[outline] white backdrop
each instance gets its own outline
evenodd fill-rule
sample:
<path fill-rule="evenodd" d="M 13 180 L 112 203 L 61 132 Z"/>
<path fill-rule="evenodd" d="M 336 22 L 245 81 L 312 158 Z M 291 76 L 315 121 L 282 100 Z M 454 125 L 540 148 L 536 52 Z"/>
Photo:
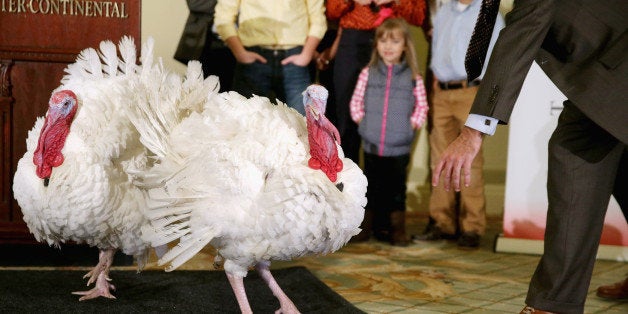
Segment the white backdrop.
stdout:
<path fill-rule="evenodd" d="M 547 208 L 546 182 L 547 178 L 547 143 L 557 123 L 558 117 L 562 109 L 562 103 L 566 98 L 535 63 L 529 71 L 509 123 L 510 127 L 504 211 L 503 234 L 497 241 L 496 250 L 505 252 L 542 253 L 542 246 Z M 607 212 L 598 258 L 628 261 L 628 226 L 616 201 L 612 199 Z"/>

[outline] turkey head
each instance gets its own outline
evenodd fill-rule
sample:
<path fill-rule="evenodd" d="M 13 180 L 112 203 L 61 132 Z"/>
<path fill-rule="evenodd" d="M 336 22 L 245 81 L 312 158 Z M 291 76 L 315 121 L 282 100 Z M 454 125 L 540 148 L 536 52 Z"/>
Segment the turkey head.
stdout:
<path fill-rule="evenodd" d="M 46 187 L 53 168 L 63 164 L 64 158 L 61 152 L 64 146 L 66 138 L 69 132 L 71 124 L 76 113 L 78 101 L 76 96 L 71 90 L 62 90 L 53 93 L 50 99 L 48 113 L 45 119 L 38 142 L 38 145 L 34 153 L 33 161 L 36 166 L 36 172 L 38 177 L 44 179 L 44 184 Z"/>
<path fill-rule="evenodd" d="M 336 141 L 340 142 L 340 138 L 337 128 L 325 117 L 326 103 L 328 96 L 328 91 L 323 87 L 319 85 L 310 85 L 303 94 L 304 96 L 304 101 L 308 134 L 308 140 L 310 147 L 310 153 L 311 157 L 308 162 L 309 167 L 315 169 L 320 169 L 326 174 L 330 181 L 335 182 L 337 178 L 337 172 L 341 171 L 343 167 L 342 162 L 338 156 Z"/>

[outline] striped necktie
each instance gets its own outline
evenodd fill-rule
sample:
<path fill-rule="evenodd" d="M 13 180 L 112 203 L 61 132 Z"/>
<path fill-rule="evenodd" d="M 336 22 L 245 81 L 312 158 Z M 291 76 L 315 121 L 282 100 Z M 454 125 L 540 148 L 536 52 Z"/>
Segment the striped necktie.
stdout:
<path fill-rule="evenodd" d="M 481 73 L 485 60 L 497 15 L 499 8 L 500 0 L 483 0 L 481 7 L 465 57 L 465 67 L 467 74 L 467 78 L 469 82 L 478 77 Z"/>

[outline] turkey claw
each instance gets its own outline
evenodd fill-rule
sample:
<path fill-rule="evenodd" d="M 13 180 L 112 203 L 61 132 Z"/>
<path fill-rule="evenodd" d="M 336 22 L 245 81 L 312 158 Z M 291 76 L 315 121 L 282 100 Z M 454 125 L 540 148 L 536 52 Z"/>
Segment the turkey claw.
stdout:
<path fill-rule="evenodd" d="M 79 298 L 79 301 L 89 300 L 94 298 L 103 297 L 111 299 L 116 299 L 116 297 L 115 296 L 111 294 L 110 290 L 115 291 L 115 287 L 113 285 L 109 285 L 109 286 L 103 289 L 98 287 L 96 287 L 88 291 L 82 291 L 72 292 L 73 295 L 79 295 L 83 296 Z"/>
<path fill-rule="evenodd" d="M 87 283 L 87 287 L 88 286 L 97 281 L 97 279 L 100 274 L 94 269 L 83 276 L 83 279 L 90 277 Z M 112 281 L 111 277 L 105 276 L 105 280 L 110 281 Z"/>
<path fill-rule="evenodd" d="M 96 283 L 93 289 L 86 291 L 71 292 L 75 295 L 82 295 L 82 297 L 78 300 L 81 301 L 92 299 L 99 297 L 105 297 L 111 299 L 117 299 L 111 293 L 111 291 L 115 291 L 116 289 L 114 285 L 110 283 L 111 279 L 106 275 L 102 272 L 97 276 Z M 88 286 L 94 281 L 90 279 Z M 89 272 L 86 276 L 90 275 Z"/>

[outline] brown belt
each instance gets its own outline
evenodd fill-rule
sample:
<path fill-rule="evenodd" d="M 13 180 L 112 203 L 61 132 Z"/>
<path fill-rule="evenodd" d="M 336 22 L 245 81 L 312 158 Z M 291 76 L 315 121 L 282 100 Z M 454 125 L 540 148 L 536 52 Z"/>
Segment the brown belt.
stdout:
<path fill-rule="evenodd" d="M 470 82 L 467 83 L 466 79 L 461 81 L 437 82 L 441 90 L 448 90 L 464 88 L 472 87 L 477 86 L 479 85 L 481 81 L 479 80 L 474 80 Z"/>

